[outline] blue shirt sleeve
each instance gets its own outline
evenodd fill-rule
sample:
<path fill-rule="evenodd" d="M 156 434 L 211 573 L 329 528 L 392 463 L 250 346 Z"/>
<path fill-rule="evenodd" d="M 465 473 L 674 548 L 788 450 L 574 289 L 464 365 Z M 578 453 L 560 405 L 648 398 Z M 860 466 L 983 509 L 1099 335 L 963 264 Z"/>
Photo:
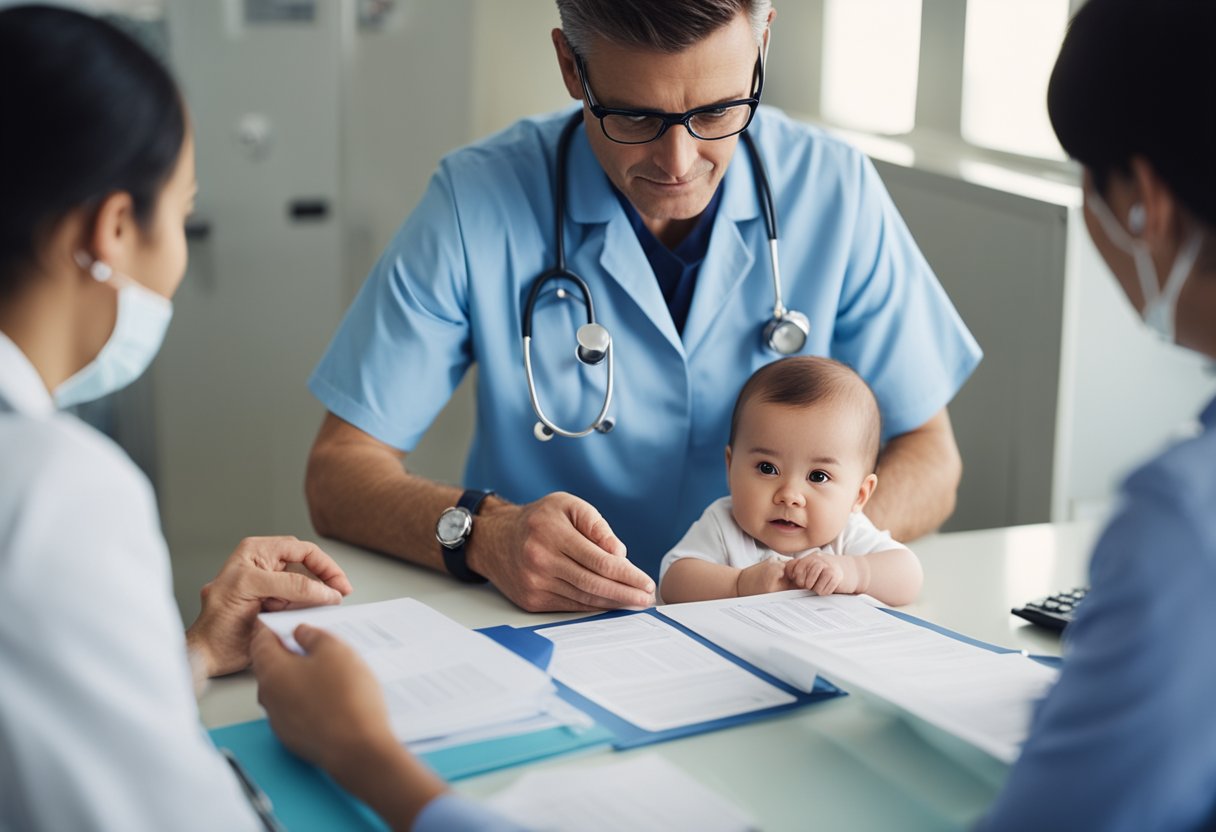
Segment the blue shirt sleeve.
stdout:
<path fill-rule="evenodd" d="M 981 829 L 990 830 L 1072 829 L 1138 830 L 1195 829 L 1212 820 L 1216 809 L 1216 661 L 1212 661 L 1212 641 L 1216 633 L 1216 561 L 1212 551 L 1216 543 L 1203 524 L 1212 511 L 1182 485 L 1150 466 L 1130 481 L 1125 506 L 1098 542 L 1091 565 L 1091 590 L 1069 632 L 1061 678 L 1037 711 L 1030 738 Z"/>
<path fill-rule="evenodd" d="M 525 828 L 520 826 L 476 802 L 458 796 L 448 792 L 431 801 L 419 814 L 412 828 L 413 832 L 526 832 Z"/>
<path fill-rule="evenodd" d="M 442 165 L 433 177 L 424 196 L 382 256 L 349 309 L 327 351 L 309 381 L 309 389 L 334 414 L 389 445 L 410 452 L 453 393 L 472 361 L 467 296 L 468 284 L 462 232 L 447 170 Z"/>
<path fill-rule="evenodd" d="M 983 356 L 911 235 L 870 160 L 857 152 L 850 161 L 857 166 L 851 245 L 833 335 L 832 356 L 850 365 L 872 386 L 883 415 L 883 437 L 888 438 L 918 428 L 949 403 Z"/>

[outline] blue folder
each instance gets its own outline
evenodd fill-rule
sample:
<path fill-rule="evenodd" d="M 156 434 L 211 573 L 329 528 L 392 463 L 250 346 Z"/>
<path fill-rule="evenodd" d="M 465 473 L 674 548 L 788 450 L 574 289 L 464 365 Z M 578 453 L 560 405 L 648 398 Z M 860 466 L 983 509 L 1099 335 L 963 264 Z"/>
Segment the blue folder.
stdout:
<path fill-rule="evenodd" d="M 999 646 L 970 637 L 902 611 L 886 608 L 879 608 L 884 612 L 898 618 L 925 628 L 967 644 L 1000 654 L 1021 652 L 1020 650 Z M 1049 667 L 1058 668 L 1062 665 L 1062 660 L 1059 656 L 1043 655 L 1029 655 L 1028 658 Z"/>
<path fill-rule="evenodd" d="M 555 679 L 559 694 L 563 699 L 586 713 L 612 733 L 612 747 L 622 750 L 727 728 L 777 716 L 813 703 L 845 695 L 841 689 L 822 679 L 817 679 L 811 692 L 805 692 L 793 687 L 713 643 L 679 623 L 662 615 L 654 607 L 639 611 L 614 611 L 561 623 L 536 625 L 516 632 L 528 632 L 541 638 L 535 631 L 573 624 L 636 615 L 649 615 L 683 633 L 729 661 L 794 697 L 793 702 L 756 711 L 655 732 L 642 729 L 590 700 Z"/>
<path fill-rule="evenodd" d="M 646 731 L 603 708 L 559 682 L 555 682 L 561 697 L 590 716 L 596 723 L 588 729 L 554 728 L 521 735 L 487 740 L 418 756 L 448 781 L 565 753 L 606 745 L 624 749 L 716 730 L 776 716 L 812 703 L 845 694 L 838 688 L 820 679 L 810 693 L 797 690 L 651 609 L 640 611 L 617 611 L 563 623 L 567 624 L 635 614 L 653 615 L 732 662 L 795 697 L 795 702 L 762 710 L 658 732 Z M 279 742 L 265 718 L 209 731 L 215 745 L 233 752 L 249 777 L 270 798 L 276 818 L 291 832 L 321 832 L 325 830 L 382 831 L 387 829 L 368 808 L 336 785 L 324 772 L 296 757 Z M 535 631 L 565 624 L 544 624 L 526 628 L 499 626 L 478 631 L 543 669 L 548 666 L 555 644 Z"/>

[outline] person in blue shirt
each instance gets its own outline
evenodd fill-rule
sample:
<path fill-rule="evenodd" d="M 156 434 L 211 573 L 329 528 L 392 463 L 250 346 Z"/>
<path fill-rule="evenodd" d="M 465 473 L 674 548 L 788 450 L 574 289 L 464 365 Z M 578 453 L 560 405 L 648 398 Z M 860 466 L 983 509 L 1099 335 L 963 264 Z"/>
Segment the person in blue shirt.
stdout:
<path fill-rule="evenodd" d="M 1132 474 L 1123 486 L 1120 506 L 1092 552 L 1089 594 L 1066 633 L 1065 661 L 1057 684 L 1038 708 L 1029 737 L 1001 793 L 981 827 L 986 830 L 1190 830 L 1216 827 L 1216 664 L 1211 650 L 1216 628 L 1216 400 L 1201 413 L 1199 435 L 1176 444 Z M 1147 324 L 1167 341 L 1216 359 L 1216 49 L 1216 5 L 1206 0 L 1091 0 L 1079 10 L 1068 32 L 1050 82 L 1047 105 L 1063 148 L 1084 166 L 1085 217 L 1092 238 L 1128 298 Z M 1153 407 L 1129 392 L 1129 407 Z"/>
<path fill-rule="evenodd" d="M 980 360 L 980 352 L 908 232 L 870 162 L 861 153 L 821 131 L 760 105 L 773 11 L 768 0 L 557 0 L 563 27 L 551 33 L 562 78 L 579 108 L 526 120 L 443 159 L 425 194 L 367 280 L 309 383 L 329 411 L 310 454 L 305 492 L 317 531 L 476 581 L 489 580 L 515 603 L 528 610 L 585 610 L 650 604 L 660 558 L 703 511 L 728 490 L 720 461 L 735 393 L 755 369 L 780 357 L 765 335 L 776 311 L 805 314 L 806 338 L 786 326 L 779 343 L 785 351 L 833 357 L 854 367 L 875 391 L 882 412 L 884 446 L 878 469 L 885 487 L 866 509 L 876 525 L 907 541 L 938 526 L 952 510 L 962 467 L 946 407 Z M 476 429 L 461 488 L 428 481 L 402 465 L 471 366 L 478 367 Z M 581 289 L 571 280 L 546 282 L 526 315 L 536 279 L 558 265 L 558 223 L 567 268 L 585 281 L 611 349 L 598 330 L 599 366 L 576 359 L 575 333 L 588 320 Z M 757 161 L 740 143 L 745 131 L 767 171 L 778 226 L 781 302 L 777 300 Z M 568 439 L 551 428 L 577 432 L 590 424 L 604 402 L 609 371 L 612 367 L 611 428 Z M 525 368 L 524 318 L 531 320 L 530 371 Z M 557 215 L 554 178 L 561 174 L 565 211 Z M 568 153 L 559 153 L 560 135 L 570 126 Z"/>

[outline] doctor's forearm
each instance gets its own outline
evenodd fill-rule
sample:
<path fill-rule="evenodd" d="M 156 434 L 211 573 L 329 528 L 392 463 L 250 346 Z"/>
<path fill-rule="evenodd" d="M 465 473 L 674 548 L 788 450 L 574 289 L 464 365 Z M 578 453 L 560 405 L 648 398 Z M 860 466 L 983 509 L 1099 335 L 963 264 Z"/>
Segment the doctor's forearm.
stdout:
<path fill-rule="evenodd" d="M 654 581 L 626 559 L 626 549 L 594 507 L 572 495 L 558 491 L 522 507 L 492 495 L 484 501 L 465 550 L 467 568 L 487 579 L 512 602 L 529 611 L 584 611 L 653 604 Z M 404 467 L 405 455 L 330 413 L 322 426 L 309 457 L 305 488 L 313 525 L 320 534 L 391 554 L 438 571 L 445 571 L 443 551 L 435 536 L 436 523 L 443 510 L 458 503 L 463 490 L 410 474 Z"/>
<path fill-rule="evenodd" d="M 879 529 L 888 529 L 896 540 L 908 542 L 935 530 L 954 512 L 962 469 L 962 463 L 946 410 L 943 409 L 921 428 L 893 438 L 887 444 L 879 460 L 878 471 L 878 486 L 864 511 Z"/>
<path fill-rule="evenodd" d="M 309 458 L 305 488 L 312 522 L 318 533 L 389 554 L 444 572 L 441 548 L 435 539 L 435 523 L 441 512 L 458 501 L 463 491 L 458 487 L 441 484 L 408 473 L 396 453 L 359 441 L 344 441 L 339 430 L 329 432 L 326 425 Z"/>

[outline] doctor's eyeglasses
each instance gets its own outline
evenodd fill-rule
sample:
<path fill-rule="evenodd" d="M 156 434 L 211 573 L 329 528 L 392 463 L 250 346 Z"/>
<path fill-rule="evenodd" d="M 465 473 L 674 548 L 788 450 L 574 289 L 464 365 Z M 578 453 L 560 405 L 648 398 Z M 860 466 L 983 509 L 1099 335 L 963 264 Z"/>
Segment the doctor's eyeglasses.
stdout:
<path fill-rule="evenodd" d="M 583 58 L 575 52 L 576 64 L 585 97 L 591 112 L 600 122 L 604 135 L 613 142 L 624 144 L 643 144 L 657 140 L 672 126 L 683 125 L 694 138 L 710 141 L 728 138 L 743 132 L 749 125 L 759 104 L 763 86 L 764 74 L 762 55 L 757 57 L 754 73 L 756 81 L 755 92 L 751 97 L 698 107 L 680 114 L 648 110 L 610 108 L 599 105 L 588 86 L 586 66 Z"/>

